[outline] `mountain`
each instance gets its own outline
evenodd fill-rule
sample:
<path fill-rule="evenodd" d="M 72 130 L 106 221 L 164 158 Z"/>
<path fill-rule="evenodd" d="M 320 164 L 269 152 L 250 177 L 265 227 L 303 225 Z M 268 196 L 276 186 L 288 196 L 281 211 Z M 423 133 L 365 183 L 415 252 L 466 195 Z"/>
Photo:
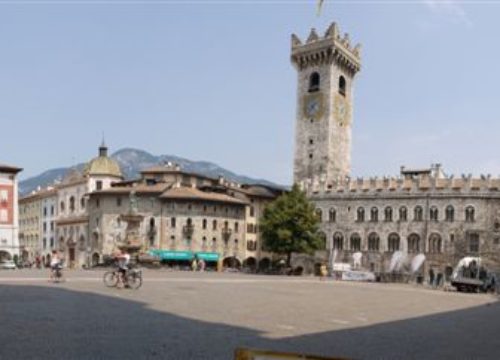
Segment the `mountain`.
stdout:
<path fill-rule="evenodd" d="M 228 180 L 240 183 L 255 184 L 262 184 L 277 187 L 283 187 L 263 179 L 258 179 L 236 174 L 213 163 L 204 161 L 194 161 L 176 156 L 172 155 L 162 155 L 156 156 L 142 150 L 126 148 L 117 151 L 110 156 L 119 163 L 125 179 L 134 179 L 140 177 L 140 170 L 163 163 L 170 162 L 179 164 L 184 171 L 215 178 L 222 176 Z M 39 175 L 24 180 L 19 182 L 19 190 L 21 195 L 27 194 L 39 187 L 45 187 L 52 184 L 57 181 L 61 181 L 65 174 L 71 168 L 58 168 L 45 171 Z M 81 170 L 85 164 L 79 164 L 75 167 Z"/>

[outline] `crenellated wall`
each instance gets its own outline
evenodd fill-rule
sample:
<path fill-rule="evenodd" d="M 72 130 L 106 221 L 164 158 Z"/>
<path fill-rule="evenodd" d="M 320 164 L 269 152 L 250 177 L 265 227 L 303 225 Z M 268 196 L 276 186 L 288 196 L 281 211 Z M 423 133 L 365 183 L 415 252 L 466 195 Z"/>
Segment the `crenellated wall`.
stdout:
<path fill-rule="evenodd" d="M 446 194 L 472 193 L 473 194 L 484 192 L 500 193 L 500 177 L 482 176 L 479 178 L 474 178 L 469 175 L 458 178 L 452 177 L 444 177 L 420 176 L 416 178 L 392 177 L 386 177 L 380 178 L 376 177 L 352 179 L 347 178 L 329 183 L 316 178 L 312 180 L 304 181 L 298 185 L 309 195 L 325 195 L 335 193 L 348 193 L 357 194 L 372 193 L 395 194 L 413 194 L 435 192 Z"/>

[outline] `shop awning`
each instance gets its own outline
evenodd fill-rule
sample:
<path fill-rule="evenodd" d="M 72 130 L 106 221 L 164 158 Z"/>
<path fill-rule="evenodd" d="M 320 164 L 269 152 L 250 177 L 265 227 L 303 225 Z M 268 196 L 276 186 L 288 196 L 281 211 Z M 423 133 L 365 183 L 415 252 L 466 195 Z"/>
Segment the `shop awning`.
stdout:
<path fill-rule="evenodd" d="M 191 260 L 195 257 L 194 256 L 193 252 L 189 251 L 178 251 L 158 250 L 154 250 L 150 251 L 151 256 L 152 255 L 160 258 L 160 260 Z"/>
<path fill-rule="evenodd" d="M 210 252 L 197 252 L 196 255 L 198 259 L 201 259 L 207 262 L 217 262 L 219 259 L 219 255 L 218 253 Z"/>
<path fill-rule="evenodd" d="M 197 259 L 201 260 L 201 259 L 207 262 L 215 262 L 219 260 L 219 254 L 214 252 L 202 252 L 182 251 L 160 250 L 152 250 L 148 253 L 151 255 L 157 257 L 161 260 L 181 260 L 188 261 L 193 260 L 196 254 Z"/>

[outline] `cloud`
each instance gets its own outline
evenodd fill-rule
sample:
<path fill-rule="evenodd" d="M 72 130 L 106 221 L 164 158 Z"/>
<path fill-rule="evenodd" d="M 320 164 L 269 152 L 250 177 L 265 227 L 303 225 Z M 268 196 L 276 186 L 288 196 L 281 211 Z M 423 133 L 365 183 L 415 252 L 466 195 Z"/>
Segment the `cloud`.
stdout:
<path fill-rule="evenodd" d="M 469 27 L 473 25 L 466 12 L 464 8 L 460 5 L 458 1 L 454 0 L 422 0 L 425 6 L 432 12 L 437 15 L 444 16 L 448 18 L 451 21 L 458 24 L 463 24 Z"/>

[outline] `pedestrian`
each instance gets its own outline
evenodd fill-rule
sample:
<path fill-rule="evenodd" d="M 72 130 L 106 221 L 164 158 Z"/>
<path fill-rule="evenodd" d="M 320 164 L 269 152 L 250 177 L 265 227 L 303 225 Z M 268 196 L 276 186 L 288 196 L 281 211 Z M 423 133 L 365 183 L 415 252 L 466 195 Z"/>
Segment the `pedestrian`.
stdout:
<path fill-rule="evenodd" d="M 434 285 L 435 274 L 433 268 L 430 268 L 429 271 L 429 284 L 432 288 Z"/>
<path fill-rule="evenodd" d="M 197 270 L 198 266 L 197 260 L 196 257 L 192 260 L 191 267 L 191 268 L 193 272 Z"/>
<path fill-rule="evenodd" d="M 320 269 L 320 281 L 322 281 L 326 279 L 327 273 L 327 268 L 325 264 L 321 264 Z"/>
<path fill-rule="evenodd" d="M 198 268 L 200 272 L 203 272 L 205 269 L 206 265 L 204 260 L 202 259 L 200 259 L 198 263 Z"/>

